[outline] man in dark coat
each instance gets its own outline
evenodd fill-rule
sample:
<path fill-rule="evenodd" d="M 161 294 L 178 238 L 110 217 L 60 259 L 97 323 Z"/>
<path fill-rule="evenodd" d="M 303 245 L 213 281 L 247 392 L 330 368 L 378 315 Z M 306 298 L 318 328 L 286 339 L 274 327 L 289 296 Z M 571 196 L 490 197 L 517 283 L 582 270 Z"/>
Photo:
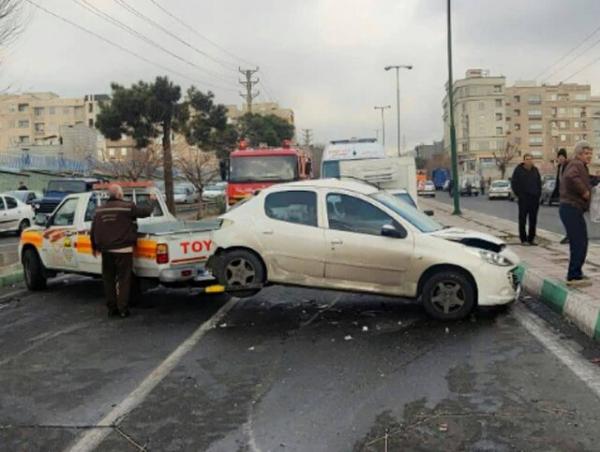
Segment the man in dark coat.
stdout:
<path fill-rule="evenodd" d="M 556 174 L 555 187 L 552 194 L 550 199 L 559 199 L 560 195 L 560 179 L 568 163 L 567 154 L 566 149 L 560 148 L 557 154 L 557 170 Z M 562 244 L 568 243 L 568 237 L 566 236 L 559 242 Z"/>
<path fill-rule="evenodd" d="M 528 246 L 537 246 L 535 241 L 537 218 L 541 194 L 541 186 L 542 186 L 540 173 L 533 163 L 533 158 L 531 154 L 526 153 L 523 158 L 523 162 L 516 167 L 513 173 L 511 181 L 512 190 L 518 198 L 519 216 L 519 235 L 522 244 Z M 526 223 L 529 223 L 528 233 L 526 233 Z"/>

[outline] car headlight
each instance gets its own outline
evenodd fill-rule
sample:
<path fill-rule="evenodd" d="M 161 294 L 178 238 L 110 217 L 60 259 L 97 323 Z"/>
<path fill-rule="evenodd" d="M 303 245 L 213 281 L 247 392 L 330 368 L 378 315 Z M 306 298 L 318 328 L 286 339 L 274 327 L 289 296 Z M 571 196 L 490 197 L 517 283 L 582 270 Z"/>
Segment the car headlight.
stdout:
<path fill-rule="evenodd" d="M 505 267 L 506 266 L 511 266 L 514 264 L 510 260 L 498 253 L 493 252 L 488 250 L 478 250 L 479 256 L 485 261 L 493 265 L 501 266 Z"/>
<path fill-rule="evenodd" d="M 39 203 L 35 203 L 34 205 L 33 203 L 33 208 L 36 210 L 40 208 L 40 204 Z"/>

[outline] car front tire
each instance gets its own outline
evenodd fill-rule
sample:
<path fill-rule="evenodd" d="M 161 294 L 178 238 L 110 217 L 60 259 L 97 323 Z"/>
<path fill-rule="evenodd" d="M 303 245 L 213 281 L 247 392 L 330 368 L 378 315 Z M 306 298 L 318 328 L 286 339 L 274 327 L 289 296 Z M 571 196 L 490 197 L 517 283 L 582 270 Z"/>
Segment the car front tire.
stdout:
<path fill-rule="evenodd" d="M 476 303 L 475 287 L 471 281 L 463 274 L 454 270 L 442 270 L 429 277 L 425 283 L 422 290 L 421 297 L 424 308 L 429 315 L 436 319 L 444 321 L 464 319 L 472 311 Z"/>
<path fill-rule="evenodd" d="M 266 272 L 262 262 L 256 254 L 247 250 L 238 250 L 228 251 L 217 257 L 215 264 L 215 274 L 220 285 L 222 285 L 235 296 L 242 298 L 251 297 L 260 291 L 260 286 L 265 283 L 266 276 Z M 243 288 L 248 287 L 248 289 Z"/>
<path fill-rule="evenodd" d="M 22 260 L 24 271 L 24 277 L 27 288 L 32 291 L 37 291 L 44 290 L 47 286 L 47 280 L 46 271 L 43 264 L 40 259 L 38 253 L 34 249 L 30 248 L 25 250 Z"/>
<path fill-rule="evenodd" d="M 17 235 L 20 237 L 24 230 L 30 227 L 30 221 L 26 219 L 25 219 L 20 222 L 17 232 Z"/>

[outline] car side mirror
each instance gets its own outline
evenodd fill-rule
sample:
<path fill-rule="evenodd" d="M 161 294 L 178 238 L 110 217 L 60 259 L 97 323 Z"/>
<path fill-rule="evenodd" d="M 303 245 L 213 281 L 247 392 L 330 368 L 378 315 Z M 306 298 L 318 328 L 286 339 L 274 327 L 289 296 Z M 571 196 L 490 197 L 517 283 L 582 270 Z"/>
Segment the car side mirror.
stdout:
<path fill-rule="evenodd" d="M 34 218 L 34 224 L 38 226 L 50 227 L 49 226 L 50 216 L 47 215 L 42 213 L 37 213 Z"/>
<path fill-rule="evenodd" d="M 428 216 L 434 216 L 434 211 L 432 210 L 424 210 L 423 213 Z"/>
<path fill-rule="evenodd" d="M 406 236 L 406 232 L 404 229 L 400 230 L 395 227 L 394 225 L 390 224 L 384 224 L 382 227 L 381 231 L 381 235 L 386 237 L 397 238 L 405 238 Z"/>

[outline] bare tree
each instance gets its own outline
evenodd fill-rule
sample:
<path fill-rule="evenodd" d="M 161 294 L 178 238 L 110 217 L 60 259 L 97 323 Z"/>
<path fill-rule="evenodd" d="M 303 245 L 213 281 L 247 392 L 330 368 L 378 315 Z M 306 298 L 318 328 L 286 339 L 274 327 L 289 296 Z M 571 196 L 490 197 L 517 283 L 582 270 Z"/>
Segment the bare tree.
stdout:
<path fill-rule="evenodd" d="M 495 154 L 497 153 L 492 153 L 496 164 L 501 174 L 501 179 L 504 179 L 508 165 L 513 158 L 519 153 L 518 146 L 509 142 L 506 142 L 505 146 L 500 155 Z"/>
<path fill-rule="evenodd" d="M 104 168 L 111 176 L 123 180 L 137 181 L 140 179 L 152 179 L 156 171 L 162 166 L 161 149 L 160 145 L 155 144 L 151 144 L 143 149 L 132 148 L 130 155 L 123 159 L 116 158 L 108 155 L 106 151 L 103 152 Z"/>
<path fill-rule="evenodd" d="M 19 34 L 23 31 L 25 22 L 23 18 L 23 0 L 0 0 L 0 44 L 4 47 L 13 42 Z"/>
<path fill-rule="evenodd" d="M 184 142 L 175 144 L 174 148 L 175 164 L 185 178 L 197 189 L 199 193 L 202 193 L 204 186 L 218 179 L 219 179 L 219 162 L 215 152 L 211 152 L 203 151 L 194 146 L 191 146 Z"/>

